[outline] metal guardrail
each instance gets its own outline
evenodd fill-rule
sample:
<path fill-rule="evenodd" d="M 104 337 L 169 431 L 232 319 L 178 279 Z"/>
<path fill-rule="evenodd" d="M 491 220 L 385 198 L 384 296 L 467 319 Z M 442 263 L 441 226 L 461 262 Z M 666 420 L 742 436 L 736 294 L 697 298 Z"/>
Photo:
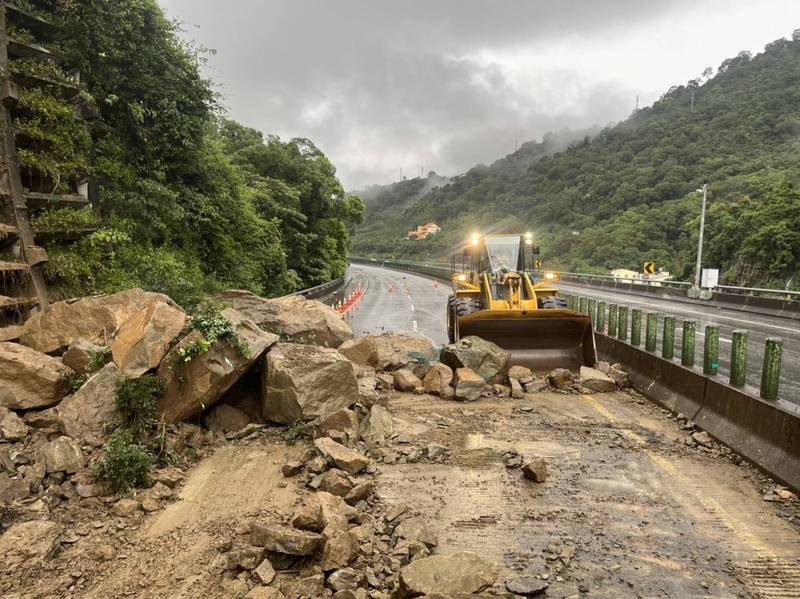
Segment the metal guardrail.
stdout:
<path fill-rule="evenodd" d="M 337 279 L 314 287 L 295 292 L 283 297 L 300 296 L 304 297 L 307 299 L 324 299 L 338 291 L 349 282 L 349 278 L 347 274 Z"/>

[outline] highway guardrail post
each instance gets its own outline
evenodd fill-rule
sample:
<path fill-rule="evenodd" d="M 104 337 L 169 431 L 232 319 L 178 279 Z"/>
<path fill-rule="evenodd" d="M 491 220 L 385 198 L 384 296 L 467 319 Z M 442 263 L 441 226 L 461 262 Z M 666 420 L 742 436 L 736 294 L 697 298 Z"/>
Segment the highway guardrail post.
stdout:
<path fill-rule="evenodd" d="M 615 304 L 609 304 L 608 325 L 608 335 L 614 337 L 616 336 L 617 332 L 617 328 L 618 306 Z"/>
<path fill-rule="evenodd" d="M 590 318 L 594 321 L 596 320 L 597 302 L 597 300 L 593 299 L 589 299 L 588 304 L 588 310 Z"/>
<path fill-rule="evenodd" d="M 748 344 L 748 332 L 744 330 L 734 330 L 732 334 L 731 364 L 730 373 L 730 385 L 737 387 L 745 387 L 746 379 Z"/>
<path fill-rule="evenodd" d="M 637 347 L 641 345 L 642 310 L 637 308 L 631 309 L 631 344 Z"/>
<path fill-rule="evenodd" d="M 696 322 L 693 320 L 685 320 L 683 323 L 681 357 L 681 364 L 686 367 L 694 367 L 695 357 Z"/>
<path fill-rule="evenodd" d="M 780 375 L 782 356 L 782 339 L 773 337 L 767 337 L 766 342 L 761 381 L 760 396 L 765 399 L 774 400 L 778 398 Z"/>
<path fill-rule="evenodd" d="M 568 297 L 567 295 L 568 308 L 574 310 L 575 308 L 575 303 L 576 297 L 573 295 L 569 295 Z"/>
<path fill-rule="evenodd" d="M 618 333 L 617 335 L 618 339 L 625 341 L 628 336 L 628 307 L 624 306 L 619 306 L 618 311 Z"/>
<path fill-rule="evenodd" d="M 582 296 L 579 300 L 579 309 L 578 311 L 584 314 L 587 314 L 588 310 L 588 302 L 587 298 L 583 297 Z"/>
<path fill-rule="evenodd" d="M 657 343 L 657 321 L 658 317 L 656 313 L 650 311 L 647 315 L 646 324 L 646 351 L 651 352 L 655 352 Z"/>
<path fill-rule="evenodd" d="M 597 307 L 596 330 L 600 332 L 604 331 L 606 316 L 606 303 L 603 301 L 598 301 Z"/>
<path fill-rule="evenodd" d="M 663 324 L 662 347 L 662 357 L 671 361 L 674 357 L 675 325 L 676 323 L 674 316 L 665 316 Z"/>
<path fill-rule="evenodd" d="M 719 367 L 719 326 L 715 325 L 706 325 L 705 330 L 704 359 L 703 370 L 704 374 L 712 376 L 717 375 Z"/>

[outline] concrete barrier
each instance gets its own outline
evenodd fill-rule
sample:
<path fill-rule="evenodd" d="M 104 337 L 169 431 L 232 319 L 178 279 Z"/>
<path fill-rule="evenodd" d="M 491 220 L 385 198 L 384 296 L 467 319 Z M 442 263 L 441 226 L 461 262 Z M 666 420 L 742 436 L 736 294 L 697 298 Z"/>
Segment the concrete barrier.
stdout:
<path fill-rule="evenodd" d="M 604 359 L 624 364 L 630 371 L 631 378 L 636 388 L 651 400 L 675 413 L 681 412 L 715 438 L 752 462 L 783 481 L 795 490 L 800 489 L 800 406 L 783 400 L 768 401 L 692 370 L 605 335 L 597 334 L 596 341 L 598 352 Z"/>

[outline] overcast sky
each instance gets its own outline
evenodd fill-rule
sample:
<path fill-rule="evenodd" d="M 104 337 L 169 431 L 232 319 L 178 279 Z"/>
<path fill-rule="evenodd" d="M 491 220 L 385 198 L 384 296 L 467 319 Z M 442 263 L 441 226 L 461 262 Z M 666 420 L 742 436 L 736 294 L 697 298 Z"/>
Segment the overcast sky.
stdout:
<path fill-rule="evenodd" d="M 232 119 L 283 138 L 309 137 L 331 158 L 348 190 L 399 179 L 401 167 L 407 176 L 418 176 L 420 168 L 455 175 L 478 163 L 488 163 L 514 150 L 515 142 L 541 138 L 548 130 L 604 125 L 629 116 L 638 93 L 641 105 L 650 104 L 672 85 L 685 82 L 742 50 L 761 51 L 766 43 L 800 28 L 800 0 L 226 0 L 159 0 L 169 16 L 183 22 L 186 36 L 218 52 L 210 59 L 206 73 L 219 85 Z"/>

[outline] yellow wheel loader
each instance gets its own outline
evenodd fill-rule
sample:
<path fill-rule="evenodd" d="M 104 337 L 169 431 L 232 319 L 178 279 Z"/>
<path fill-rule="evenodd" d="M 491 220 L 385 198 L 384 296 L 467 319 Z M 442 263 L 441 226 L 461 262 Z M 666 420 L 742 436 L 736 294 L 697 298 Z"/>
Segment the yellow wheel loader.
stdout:
<path fill-rule="evenodd" d="M 451 343 L 465 336 L 478 336 L 512 352 L 511 363 L 539 370 L 561 367 L 575 369 L 582 365 L 593 366 L 597 359 L 591 319 L 588 315 L 568 309 L 566 300 L 558 296 L 558 289 L 552 285 L 560 279 L 558 273 L 541 271 L 538 248 L 534 247 L 532 235 L 472 235 L 458 263 L 458 256 L 453 256 L 451 263 L 454 292 L 448 299 L 448 332 Z"/>

